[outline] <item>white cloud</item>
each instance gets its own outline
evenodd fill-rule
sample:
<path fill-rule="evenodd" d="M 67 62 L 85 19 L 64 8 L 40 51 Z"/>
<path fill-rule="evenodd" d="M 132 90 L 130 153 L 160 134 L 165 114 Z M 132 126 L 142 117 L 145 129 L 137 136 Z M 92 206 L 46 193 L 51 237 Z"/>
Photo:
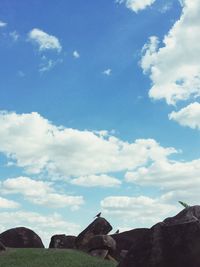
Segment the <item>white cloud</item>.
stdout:
<path fill-rule="evenodd" d="M 103 174 L 101 175 L 96 175 L 82 176 L 78 178 L 72 180 L 71 182 L 72 184 L 81 186 L 86 187 L 116 187 L 120 185 L 121 183 L 121 181 L 113 177 Z"/>
<path fill-rule="evenodd" d="M 10 200 L 0 197 L 0 209 L 12 209 L 19 208 L 20 206 L 20 204 L 14 201 Z"/>
<path fill-rule="evenodd" d="M 26 199 L 35 204 L 47 206 L 55 208 L 59 208 L 70 207 L 73 209 L 76 209 L 80 207 L 83 203 L 84 202 L 83 197 L 79 196 L 69 196 L 62 194 L 56 193 L 55 189 L 53 188 L 51 183 L 44 182 L 42 181 L 38 181 L 31 179 L 28 177 L 19 177 L 15 178 L 10 178 L 1 182 L 0 191 L 3 194 L 22 194 L 25 198 Z"/>
<path fill-rule="evenodd" d="M 73 54 L 74 58 L 78 59 L 79 57 L 80 59 L 80 55 L 79 52 L 75 50 L 74 52 L 73 50 Z"/>
<path fill-rule="evenodd" d="M 44 72 L 48 71 L 53 68 L 56 64 L 56 62 L 54 62 L 54 61 L 50 59 L 51 60 L 47 60 L 45 63 L 43 62 L 40 67 L 39 72 Z"/>
<path fill-rule="evenodd" d="M 3 27 L 7 26 L 7 23 L 4 22 L 0 20 L 0 28 Z"/>
<path fill-rule="evenodd" d="M 172 120 L 177 121 L 180 125 L 185 126 L 187 126 L 193 129 L 200 129 L 200 103 L 196 102 L 195 102 L 191 104 L 184 108 L 183 108 L 177 112 L 174 112 L 174 111 L 170 114 L 169 115 L 169 119 Z"/>
<path fill-rule="evenodd" d="M 112 70 L 111 69 L 107 69 L 103 71 L 103 75 L 104 74 L 108 76 L 110 76 L 112 72 Z"/>
<path fill-rule="evenodd" d="M 16 32 L 18 31 L 12 31 L 14 32 L 10 32 L 10 34 L 9 34 L 13 40 L 14 41 L 16 42 L 19 38 L 20 37 L 18 33 Z"/>
<path fill-rule="evenodd" d="M 143 47 L 143 56 L 141 62 L 141 66 L 146 73 L 148 72 L 152 81 L 152 86 L 149 92 L 149 96 L 154 99 L 165 99 L 168 104 L 174 104 L 178 101 L 182 100 L 186 100 L 192 97 L 196 97 L 200 95 L 200 48 L 199 44 L 200 36 L 200 4 L 199 0 L 184 0 L 182 13 L 180 18 L 173 26 L 163 40 L 163 46 L 159 48 L 159 43 L 157 37 L 151 37 L 149 43 Z"/>
<path fill-rule="evenodd" d="M 57 50 L 59 53 L 62 49 L 62 47 L 59 41 L 55 36 L 47 34 L 47 33 L 39 29 L 35 28 L 29 32 L 28 36 L 30 40 L 38 44 L 39 45 L 39 49 L 40 51 L 47 50 Z"/>
<path fill-rule="evenodd" d="M 143 10 L 152 5 L 155 1 L 156 0 L 116 0 L 116 2 L 122 4 L 120 3 L 125 3 L 126 7 L 137 13 L 138 11 Z"/>
<path fill-rule="evenodd" d="M 125 177 L 127 182 L 132 182 L 141 185 L 148 185 L 160 187 L 167 190 L 184 189 L 195 188 L 200 182 L 200 158 L 189 162 L 171 161 L 166 159 L 164 160 L 158 160 L 153 162 L 150 166 L 144 167 L 139 168 L 133 172 L 127 172 Z"/>
<path fill-rule="evenodd" d="M 114 216 L 122 218 L 123 221 L 128 223 L 135 227 L 142 227 L 140 226 L 150 227 L 154 224 L 162 220 L 167 216 L 171 215 L 177 211 L 177 207 L 175 205 L 166 203 L 160 198 L 152 198 L 145 196 L 132 197 L 124 196 L 109 196 L 101 201 L 102 212 L 110 216 Z"/>
<path fill-rule="evenodd" d="M 139 139 L 131 143 L 125 142 L 111 135 L 107 136 L 96 134 L 91 131 L 81 131 L 74 129 L 66 128 L 61 126 L 57 127 L 37 113 L 19 114 L 14 113 L 0 112 L 0 152 L 4 153 L 14 164 L 25 169 L 27 173 L 37 174 L 46 172 L 50 175 L 71 176 L 84 176 L 126 170 L 131 170 L 146 163 L 149 159 L 164 158 L 176 150 L 172 148 L 164 148 L 158 144 L 154 139 Z"/>
<path fill-rule="evenodd" d="M 42 240 L 47 247 L 49 243 L 51 236 L 55 234 L 64 234 L 77 235 L 80 231 L 80 226 L 76 224 L 67 221 L 60 215 L 56 213 L 55 213 L 48 215 L 42 215 L 38 213 L 33 212 L 21 211 L 18 211 L 14 212 L 1 212 L 0 228 L 0 232 L 2 232 L 11 228 L 24 226 L 25 227 L 29 228 L 36 232 L 42 239 Z"/>

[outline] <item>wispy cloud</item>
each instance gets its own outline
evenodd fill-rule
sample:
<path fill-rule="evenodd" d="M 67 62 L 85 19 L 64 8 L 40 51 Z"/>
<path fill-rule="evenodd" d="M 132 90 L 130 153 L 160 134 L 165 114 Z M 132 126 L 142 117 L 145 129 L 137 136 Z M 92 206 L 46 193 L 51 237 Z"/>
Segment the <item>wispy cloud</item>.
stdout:
<path fill-rule="evenodd" d="M 54 35 L 49 35 L 49 34 L 39 29 L 35 28 L 31 30 L 28 35 L 29 39 L 30 40 L 34 42 L 39 46 L 39 50 L 41 51 L 48 50 L 55 50 L 58 52 L 60 52 L 62 49 L 62 47 L 57 37 L 53 36 Z"/>
<path fill-rule="evenodd" d="M 14 41 L 17 41 L 19 38 L 19 33 L 18 35 L 17 31 L 12 31 L 14 32 L 10 32 L 9 34 Z"/>
<path fill-rule="evenodd" d="M 121 185 L 121 181 L 115 178 L 108 175 L 103 174 L 101 175 L 95 175 L 83 176 L 72 180 L 71 183 L 75 185 L 86 187 L 119 187 L 117 186 Z"/>
<path fill-rule="evenodd" d="M 74 58 L 78 59 L 79 57 L 80 59 L 80 55 L 79 52 L 75 50 L 74 52 L 73 50 L 73 54 Z"/>
<path fill-rule="evenodd" d="M 0 20 L 0 28 L 3 27 L 7 26 L 7 23 L 4 22 Z"/>
<path fill-rule="evenodd" d="M 110 76 L 112 72 L 112 70 L 110 68 L 103 71 L 104 76 L 105 75 Z"/>

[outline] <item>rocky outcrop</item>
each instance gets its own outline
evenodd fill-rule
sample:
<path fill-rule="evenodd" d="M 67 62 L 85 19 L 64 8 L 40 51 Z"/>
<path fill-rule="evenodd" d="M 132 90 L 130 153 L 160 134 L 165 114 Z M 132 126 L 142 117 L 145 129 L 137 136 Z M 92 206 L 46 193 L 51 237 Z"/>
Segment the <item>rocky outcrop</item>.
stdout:
<path fill-rule="evenodd" d="M 44 246 L 40 237 L 33 231 L 27 228 L 23 227 L 20 227 L 16 228 L 10 229 L 0 234 L 0 240 L 6 247 L 19 248 L 44 248 Z"/>
<path fill-rule="evenodd" d="M 6 248 L 2 242 L 0 242 L 0 251 L 5 251 L 6 249 Z"/>
<path fill-rule="evenodd" d="M 108 250 L 109 253 L 114 252 L 116 248 L 116 243 L 114 239 L 110 236 L 106 235 L 97 235 L 95 236 L 89 240 L 88 245 L 88 250 L 89 252 L 93 250 L 100 249 L 104 249 Z"/>
<path fill-rule="evenodd" d="M 61 234 L 62 235 L 55 235 L 51 237 L 51 242 L 50 240 L 49 248 L 53 248 L 66 249 L 74 249 L 75 247 L 75 242 L 76 236 L 73 236 Z"/>
<path fill-rule="evenodd" d="M 141 228 L 139 229 L 135 229 L 128 231 L 122 232 L 118 234 L 114 234 L 110 236 L 116 241 L 116 250 L 112 252 L 111 251 L 111 256 L 115 258 L 117 261 L 121 261 L 126 255 L 128 252 L 128 251 L 132 245 L 138 243 L 140 239 L 143 239 L 143 236 L 150 230 L 146 228 Z"/>
<path fill-rule="evenodd" d="M 195 267 L 200 266 L 200 206 L 192 206 L 194 207 L 189 207 L 180 212 L 179 214 L 171 218 L 167 218 L 162 222 L 157 224 L 144 234 L 143 238 L 139 239 L 135 244 L 134 242 L 132 246 L 124 260 L 122 260 L 118 267 L 142 267 L 146 266 L 151 267 Z"/>
<path fill-rule="evenodd" d="M 81 250 L 88 251 L 88 243 L 90 239 L 97 235 L 105 235 L 109 233 L 112 229 L 112 227 L 106 219 L 102 218 L 97 218 L 83 231 L 79 234 L 75 241 L 76 247 L 77 248 Z"/>

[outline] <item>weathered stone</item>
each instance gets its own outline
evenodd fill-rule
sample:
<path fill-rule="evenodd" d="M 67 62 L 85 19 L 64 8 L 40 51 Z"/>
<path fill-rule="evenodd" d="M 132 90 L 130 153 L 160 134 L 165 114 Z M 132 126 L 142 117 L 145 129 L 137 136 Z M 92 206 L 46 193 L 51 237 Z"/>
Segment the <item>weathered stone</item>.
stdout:
<path fill-rule="evenodd" d="M 150 230 L 146 228 L 143 228 L 139 229 L 135 229 L 128 231 L 122 232 L 118 234 L 114 234 L 110 236 L 116 241 L 116 250 L 112 252 L 111 251 L 111 256 L 115 258 L 117 261 L 121 261 L 125 256 L 125 255 L 124 251 L 128 251 L 134 243 L 138 243 L 140 239 L 143 239 L 143 236 Z"/>
<path fill-rule="evenodd" d="M 0 242 L 0 251 L 5 251 L 6 249 L 6 248 L 2 242 Z"/>
<path fill-rule="evenodd" d="M 6 247 L 21 248 L 44 248 L 44 246 L 41 239 L 36 233 L 29 229 L 24 227 L 20 227 L 16 228 L 10 229 L 0 234 L 0 240 Z"/>
<path fill-rule="evenodd" d="M 95 249 L 97 250 L 93 250 L 89 252 L 90 255 L 95 257 L 99 257 L 103 259 L 105 259 L 108 253 L 108 250 L 104 249 Z"/>
<path fill-rule="evenodd" d="M 89 252 L 96 249 L 107 249 L 109 252 L 110 253 L 115 251 L 116 247 L 116 243 L 114 239 L 110 236 L 106 235 L 96 235 L 89 240 L 88 245 L 88 250 Z"/>
<path fill-rule="evenodd" d="M 75 242 L 76 236 L 67 236 L 63 234 L 61 235 L 55 235 L 51 237 L 51 242 L 50 240 L 49 248 L 53 248 L 66 249 L 71 249 L 75 248 Z"/>
<path fill-rule="evenodd" d="M 152 227 L 143 237 L 143 238 L 136 243 L 133 244 L 127 255 L 123 261 L 117 267 L 142 267 L 146 266 L 151 267 L 195 267 L 200 266 L 200 206 L 194 206 L 185 209 L 175 216 L 171 218 L 168 218 Z"/>
<path fill-rule="evenodd" d="M 88 243 L 90 239 L 96 235 L 105 235 L 109 233 L 112 229 L 112 227 L 106 219 L 100 217 L 100 218 L 95 219 L 86 229 L 79 234 L 75 241 L 76 247 L 79 249 L 87 251 L 88 249 Z"/>
<path fill-rule="evenodd" d="M 115 264 L 119 263 L 115 260 L 117 259 L 115 259 L 108 253 L 105 258 L 107 260 L 114 262 Z"/>

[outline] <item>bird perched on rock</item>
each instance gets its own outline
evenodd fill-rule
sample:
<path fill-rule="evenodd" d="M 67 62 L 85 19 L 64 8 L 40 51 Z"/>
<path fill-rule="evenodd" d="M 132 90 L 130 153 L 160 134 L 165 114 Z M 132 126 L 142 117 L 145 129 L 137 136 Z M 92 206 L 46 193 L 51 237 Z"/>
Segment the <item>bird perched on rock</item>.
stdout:
<path fill-rule="evenodd" d="M 97 214 L 94 218 L 99 218 L 101 216 L 101 212 Z"/>
<path fill-rule="evenodd" d="M 114 233 L 117 234 L 119 233 L 119 229 Z"/>
<path fill-rule="evenodd" d="M 177 201 L 185 208 L 191 207 L 186 203 L 181 201 Z"/>

